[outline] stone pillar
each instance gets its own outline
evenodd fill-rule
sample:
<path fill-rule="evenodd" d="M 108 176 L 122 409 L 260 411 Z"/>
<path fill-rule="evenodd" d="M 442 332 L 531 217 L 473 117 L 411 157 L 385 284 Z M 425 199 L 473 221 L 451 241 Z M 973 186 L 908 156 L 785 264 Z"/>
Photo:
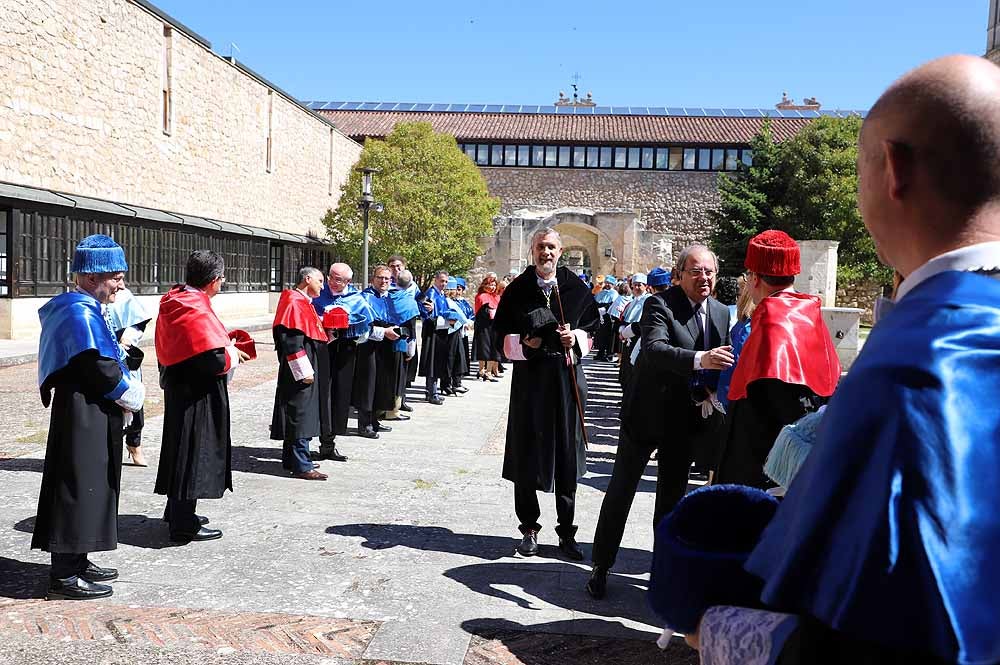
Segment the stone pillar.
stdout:
<path fill-rule="evenodd" d="M 799 241 L 802 271 L 795 279 L 794 288 L 798 291 L 819 296 L 824 306 L 831 307 L 836 306 L 837 251 L 840 242 L 827 240 L 810 240 L 808 241 Z"/>

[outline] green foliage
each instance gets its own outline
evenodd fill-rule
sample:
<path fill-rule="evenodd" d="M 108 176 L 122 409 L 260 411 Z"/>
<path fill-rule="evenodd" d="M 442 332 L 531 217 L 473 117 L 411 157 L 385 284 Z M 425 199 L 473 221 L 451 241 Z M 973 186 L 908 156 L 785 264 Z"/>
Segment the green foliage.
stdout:
<path fill-rule="evenodd" d="M 741 273 L 747 241 L 756 233 L 770 228 L 784 230 L 797 240 L 829 239 L 838 241 L 838 277 L 845 281 L 864 279 L 887 280 L 891 273 L 878 260 L 873 243 L 864 226 L 857 207 L 857 141 L 862 119 L 857 117 L 838 118 L 823 117 L 812 122 L 792 139 L 779 144 L 773 141 L 768 122 L 752 142 L 754 152 L 753 167 L 742 167 L 735 177 L 725 174 L 720 175 L 721 206 L 710 214 L 715 226 L 711 243 L 723 261 L 723 272 L 732 275 Z"/>
<path fill-rule="evenodd" d="M 482 251 L 477 240 L 493 233 L 492 218 L 499 213 L 499 200 L 490 196 L 483 176 L 469 158 L 458 149 L 455 139 L 447 134 L 435 133 L 429 123 L 401 123 L 383 140 L 367 140 L 356 168 L 374 167 L 380 170 L 373 178 L 373 197 L 385 206 L 384 212 L 370 214 L 370 267 L 382 262 L 397 252 L 407 258 L 408 267 L 420 281 L 435 270 L 442 269 L 460 273 L 468 270 Z M 343 187 L 339 207 L 328 212 L 323 221 L 339 258 L 360 271 L 363 229 L 362 215 L 357 206 L 361 185 L 361 174 L 355 169 Z"/>

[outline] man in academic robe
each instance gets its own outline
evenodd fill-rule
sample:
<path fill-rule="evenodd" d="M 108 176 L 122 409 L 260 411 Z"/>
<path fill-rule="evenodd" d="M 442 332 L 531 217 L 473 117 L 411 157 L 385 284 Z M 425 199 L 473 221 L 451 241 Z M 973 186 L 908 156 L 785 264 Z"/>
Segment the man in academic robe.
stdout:
<path fill-rule="evenodd" d="M 401 412 L 412 412 L 412 408 L 407 403 L 406 389 L 416 380 L 418 367 L 417 350 L 418 345 L 417 334 L 417 323 L 420 318 L 419 306 L 414 297 L 417 291 L 411 271 L 404 268 L 395 277 L 395 287 L 390 290 L 396 303 L 397 311 L 404 311 L 413 314 L 410 318 L 399 324 L 406 342 L 406 349 L 403 356 L 404 369 L 402 374 L 397 409 L 387 414 L 386 420 L 406 420 L 410 418 Z"/>
<path fill-rule="evenodd" d="M 1000 149 L 1000 68 L 979 57 L 953 56 L 930 62 L 899 79 L 871 108 L 862 127 L 858 152 L 859 209 L 881 260 L 904 276 L 891 310 L 883 314 L 825 411 L 816 442 L 744 567 L 763 582 L 762 602 L 798 617 L 796 629 L 761 636 L 783 665 L 954 663 L 1000 663 L 1000 570 L 1000 482 L 999 411 L 995 397 L 1000 391 L 1000 180 L 996 162 Z M 737 624 L 700 638 L 702 646 L 717 644 L 727 652 L 746 641 L 748 623 L 735 616 Z"/>
<path fill-rule="evenodd" d="M 800 251 L 795 241 L 782 231 L 770 230 L 758 234 L 749 241 L 745 263 L 748 284 L 756 307 L 751 320 L 751 334 L 747 339 L 733 373 L 729 391 L 729 421 L 715 479 L 717 483 L 734 483 L 766 489 L 774 485 L 763 472 L 764 463 L 781 428 L 818 409 L 833 394 L 840 377 L 840 364 L 821 311 L 819 297 L 794 292 L 794 276 L 800 272 Z"/>
<path fill-rule="evenodd" d="M 461 332 L 462 338 L 461 343 L 464 354 L 464 371 L 463 376 L 470 373 L 472 365 L 471 341 L 470 336 L 472 333 L 475 314 L 472 304 L 466 299 L 465 295 L 467 288 L 467 282 L 465 278 L 460 277 L 456 277 L 457 288 L 454 300 L 467 320 Z"/>
<path fill-rule="evenodd" d="M 75 249 L 72 267 L 76 289 L 50 299 L 39 311 L 40 326 L 38 382 L 43 405 L 52 407 L 36 520 L 30 547 L 50 552 L 51 566 L 47 599 L 80 600 L 112 596 L 112 587 L 101 583 L 117 579 L 117 569 L 101 568 L 89 560 L 88 553 L 116 549 L 122 450 L 123 413 L 140 410 L 145 392 L 142 383 L 126 368 L 124 356 L 106 317 L 106 305 L 113 301 L 128 269 L 123 249 L 108 236 L 93 235 L 83 239 Z"/>
<path fill-rule="evenodd" d="M 406 259 L 399 254 L 390 256 L 388 262 L 393 277 L 392 288 L 403 290 L 416 300 L 420 295 L 420 291 L 413 277 L 412 272 L 406 268 Z M 419 315 L 408 323 L 409 327 L 408 352 L 405 360 L 406 374 L 405 388 L 411 386 L 416 380 L 419 361 L 419 344 L 416 334 L 416 323 L 419 319 Z M 413 409 L 407 403 L 404 388 L 398 411 L 410 413 Z"/>
<path fill-rule="evenodd" d="M 618 310 L 612 307 L 611 315 L 614 317 L 618 311 L 616 337 L 623 344 L 619 363 L 619 384 L 624 388 L 631 378 L 635 365 L 634 357 L 638 354 L 637 350 L 641 336 L 640 322 L 644 303 L 654 287 L 660 292 L 670 286 L 671 273 L 657 266 L 648 275 L 640 273 L 633 276 L 630 291 L 631 299 Z M 650 278 L 655 279 L 655 284 L 650 282 Z"/>
<path fill-rule="evenodd" d="M 164 396 L 164 419 L 160 458 L 154 492 L 168 497 L 163 519 L 168 522 L 171 541 L 184 543 L 222 538 L 222 531 L 204 526 L 209 520 L 196 514 L 197 500 L 221 498 L 226 489 L 232 491 L 230 417 L 228 377 L 237 365 L 250 359 L 250 354 L 238 348 L 212 309 L 210 299 L 219 293 L 225 280 L 223 258 L 212 250 L 196 250 L 189 256 L 185 270 L 185 284 L 175 286 L 161 298 L 155 334 L 155 344 Z"/>
<path fill-rule="evenodd" d="M 126 354 L 126 364 L 141 381 L 142 375 L 140 367 L 144 354 L 138 346 L 152 317 L 140 300 L 127 288 L 123 287 L 115 294 L 115 300 L 107 305 L 108 315 L 115 335 Z M 124 433 L 126 451 L 132 465 L 140 467 L 148 466 L 141 447 L 142 430 L 144 426 L 144 409 L 131 414 L 130 422 L 126 422 Z"/>
<path fill-rule="evenodd" d="M 614 565 L 636 490 L 652 453 L 657 452 L 656 498 L 653 516 L 654 528 L 685 494 L 695 453 L 694 442 L 721 415 L 703 411 L 707 397 L 695 388 L 718 378 L 718 371 L 732 364 L 729 342 L 729 309 L 711 297 L 719 264 L 715 256 L 705 245 L 694 244 L 684 249 L 677 260 L 683 271 L 680 284 L 650 295 L 642 305 L 640 321 L 641 337 L 633 375 L 625 387 L 618 444 L 612 477 L 602 503 L 592 550 L 593 570 L 586 588 L 592 597 L 599 599 L 605 596 L 608 574 Z M 653 279 L 662 289 L 668 273 L 660 269 Z"/>
<path fill-rule="evenodd" d="M 390 432 L 392 428 L 379 422 L 379 413 L 394 410 L 402 368 L 402 356 L 400 352 L 401 331 L 395 323 L 390 286 L 391 275 L 388 266 L 378 265 L 373 270 L 370 285 L 361 293 L 373 313 L 374 320 L 366 338 L 358 346 L 352 397 L 352 402 L 358 413 L 358 436 L 373 439 L 379 438 L 379 432 Z"/>
<path fill-rule="evenodd" d="M 325 328 L 330 341 L 327 346 L 328 365 L 327 380 L 321 382 L 321 431 L 319 452 L 313 456 L 319 460 L 347 461 L 347 457 L 338 451 L 335 436 L 348 434 L 348 420 L 351 404 L 359 340 L 364 338 L 370 329 L 374 318 L 372 312 L 365 299 L 352 284 L 353 272 L 349 265 L 339 262 L 331 265 L 328 272 L 328 279 L 319 296 L 312 300 L 313 307 L 322 318 L 335 309 L 342 312 L 346 321 L 346 327 L 339 329 Z"/>
<path fill-rule="evenodd" d="M 533 263 L 504 290 L 494 321 L 498 344 L 512 334 L 507 356 L 514 362 L 502 477 L 514 483 L 514 505 L 522 538 L 517 550 L 524 556 L 537 555 L 540 510 L 536 491 L 555 492 L 559 549 L 569 559 L 582 561 L 583 555 L 576 542 L 575 501 L 577 481 L 585 472 L 585 436 L 582 419 L 586 403 L 587 383 L 579 361 L 590 349 L 589 335 L 596 331 L 600 321 L 594 297 L 576 274 L 564 267 L 556 267 L 563 250 L 560 235 L 549 227 L 534 233 L 531 244 Z"/>
<path fill-rule="evenodd" d="M 312 304 L 312 299 L 318 297 L 323 287 L 323 273 L 314 267 L 304 267 L 299 272 L 299 278 L 295 288 L 283 291 L 278 302 L 272 331 L 279 367 L 274 407 L 270 433 L 271 439 L 283 441 L 282 466 L 298 479 L 326 481 L 327 475 L 316 470 L 309 451 L 309 440 L 321 434 L 321 387 L 324 381 L 328 382 L 327 336 L 317 313 Z"/>
<path fill-rule="evenodd" d="M 417 375 L 426 377 L 426 393 L 428 402 L 437 405 L 443 404 L 440 393 L 451 394 L 450 385 L 458 339 L 452 335 L 458 322 L 458 314 L 451 310 L 445 292 L 449 278 L 448 271 L 440 270 L 435 273 L 432 285 L 423 292 L 420 299 L 422 326 L 422 344 Z"/>
<path fill-rule="evenodd" d="M 602 288 L 595 296 L 601 318 L 601 323 L 595 338 L 595 344 L 597 348 L 597 353 L 595 360 L 599 362 L 610 360 L 613 332 L 613 321 L 609 314 L 610 306 L 617 297 L 617 279 L 611 275 L 607 275 Z"/>
<path fill-rule="evenodd" d="M 461 395 L 468 392 L 468 388 L 462 386 L 462 377 L 469 371 L 465 351 L 465 334 L 469 323 L 459 299 L 459 283 L 457 277 L 450 276 L 446 288 L 445 295 L 449 310 L 461 313 L 461 323 L 449 332 L 450 338 L 450 345 L 452 355 L 450 365 L 450 380 L 447 386 L 442 385 L 442 392 L 446 395 Z"/>

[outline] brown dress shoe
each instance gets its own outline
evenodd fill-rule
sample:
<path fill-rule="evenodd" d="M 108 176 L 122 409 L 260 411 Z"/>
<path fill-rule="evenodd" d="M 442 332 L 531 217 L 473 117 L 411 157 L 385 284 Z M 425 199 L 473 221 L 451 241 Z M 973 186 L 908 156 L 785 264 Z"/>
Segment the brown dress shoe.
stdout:
<path fill-rule="evenodd" d="M 295 474 L 294 475 L 295 478 L 307 480 L 319 480 L 323 481 L 327 480 L 328 476 L 327 475 L 314 470 L 311 470 L 306 472 Z"/>

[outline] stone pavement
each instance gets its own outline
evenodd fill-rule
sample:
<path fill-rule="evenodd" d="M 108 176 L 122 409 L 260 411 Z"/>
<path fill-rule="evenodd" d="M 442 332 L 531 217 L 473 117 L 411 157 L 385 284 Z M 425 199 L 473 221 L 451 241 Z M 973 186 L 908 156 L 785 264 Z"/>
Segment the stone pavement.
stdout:
<path fill-rule="evenodd" d="M 352 458 L 346 463 L 322 462 L 328 482 L 306 482 L 287 477 L 280 466 L 280 443 L 268 440 L 276 364 L 266 332 L 256 333 L 261 359 L 238 369 L 232 387 L 234 492 L 217 501 L 201 501 L 198 510 L 226 533 L 221 540 L 176 547 L 160 518 L 165 498 L 152 494 L 162 423 L 155 389 L 143 441 L 150 468 L 123 468 L 118 550 L 94 555 L 94 561 L 121 569 L 112 599 L 82 603 L 43 601 L 48 555 L 28 549 L 34 520 L 48 414 L 38 403 L 33 364 L 0 369 L 0 393 L 7 393 L 0 440 L 0 496 L 6 505 L 0 525 L 0 663 L 354 663 L 424 663 L 436 665 L 506 663 L 696 663 L 697 656 L 680 643 L 661 653 L 654 645 L 657 628 L 645 601 L 655 476 L 643 478 L 607 600 L 595 603 L 584 591 L 589 567 L 559 558 L 555 545 L 552 495 L 542 495 L 542 555 L 525 560 L 514 553 L 518 540 L 510 485 L 500 478 L 509 378 L 495 384 L 466 380 L 471 392 L 437 407 L 415 399 L 413 421 L 397 423 L 377 441 L 341 436 L 340 448 Z M 587 366 L 592 391 L 587 417 L 592 443 L 578 497 L 579 540 L 589 544 L 614 460 L 620 395 L 611 364 L 594 363 Z"/>

